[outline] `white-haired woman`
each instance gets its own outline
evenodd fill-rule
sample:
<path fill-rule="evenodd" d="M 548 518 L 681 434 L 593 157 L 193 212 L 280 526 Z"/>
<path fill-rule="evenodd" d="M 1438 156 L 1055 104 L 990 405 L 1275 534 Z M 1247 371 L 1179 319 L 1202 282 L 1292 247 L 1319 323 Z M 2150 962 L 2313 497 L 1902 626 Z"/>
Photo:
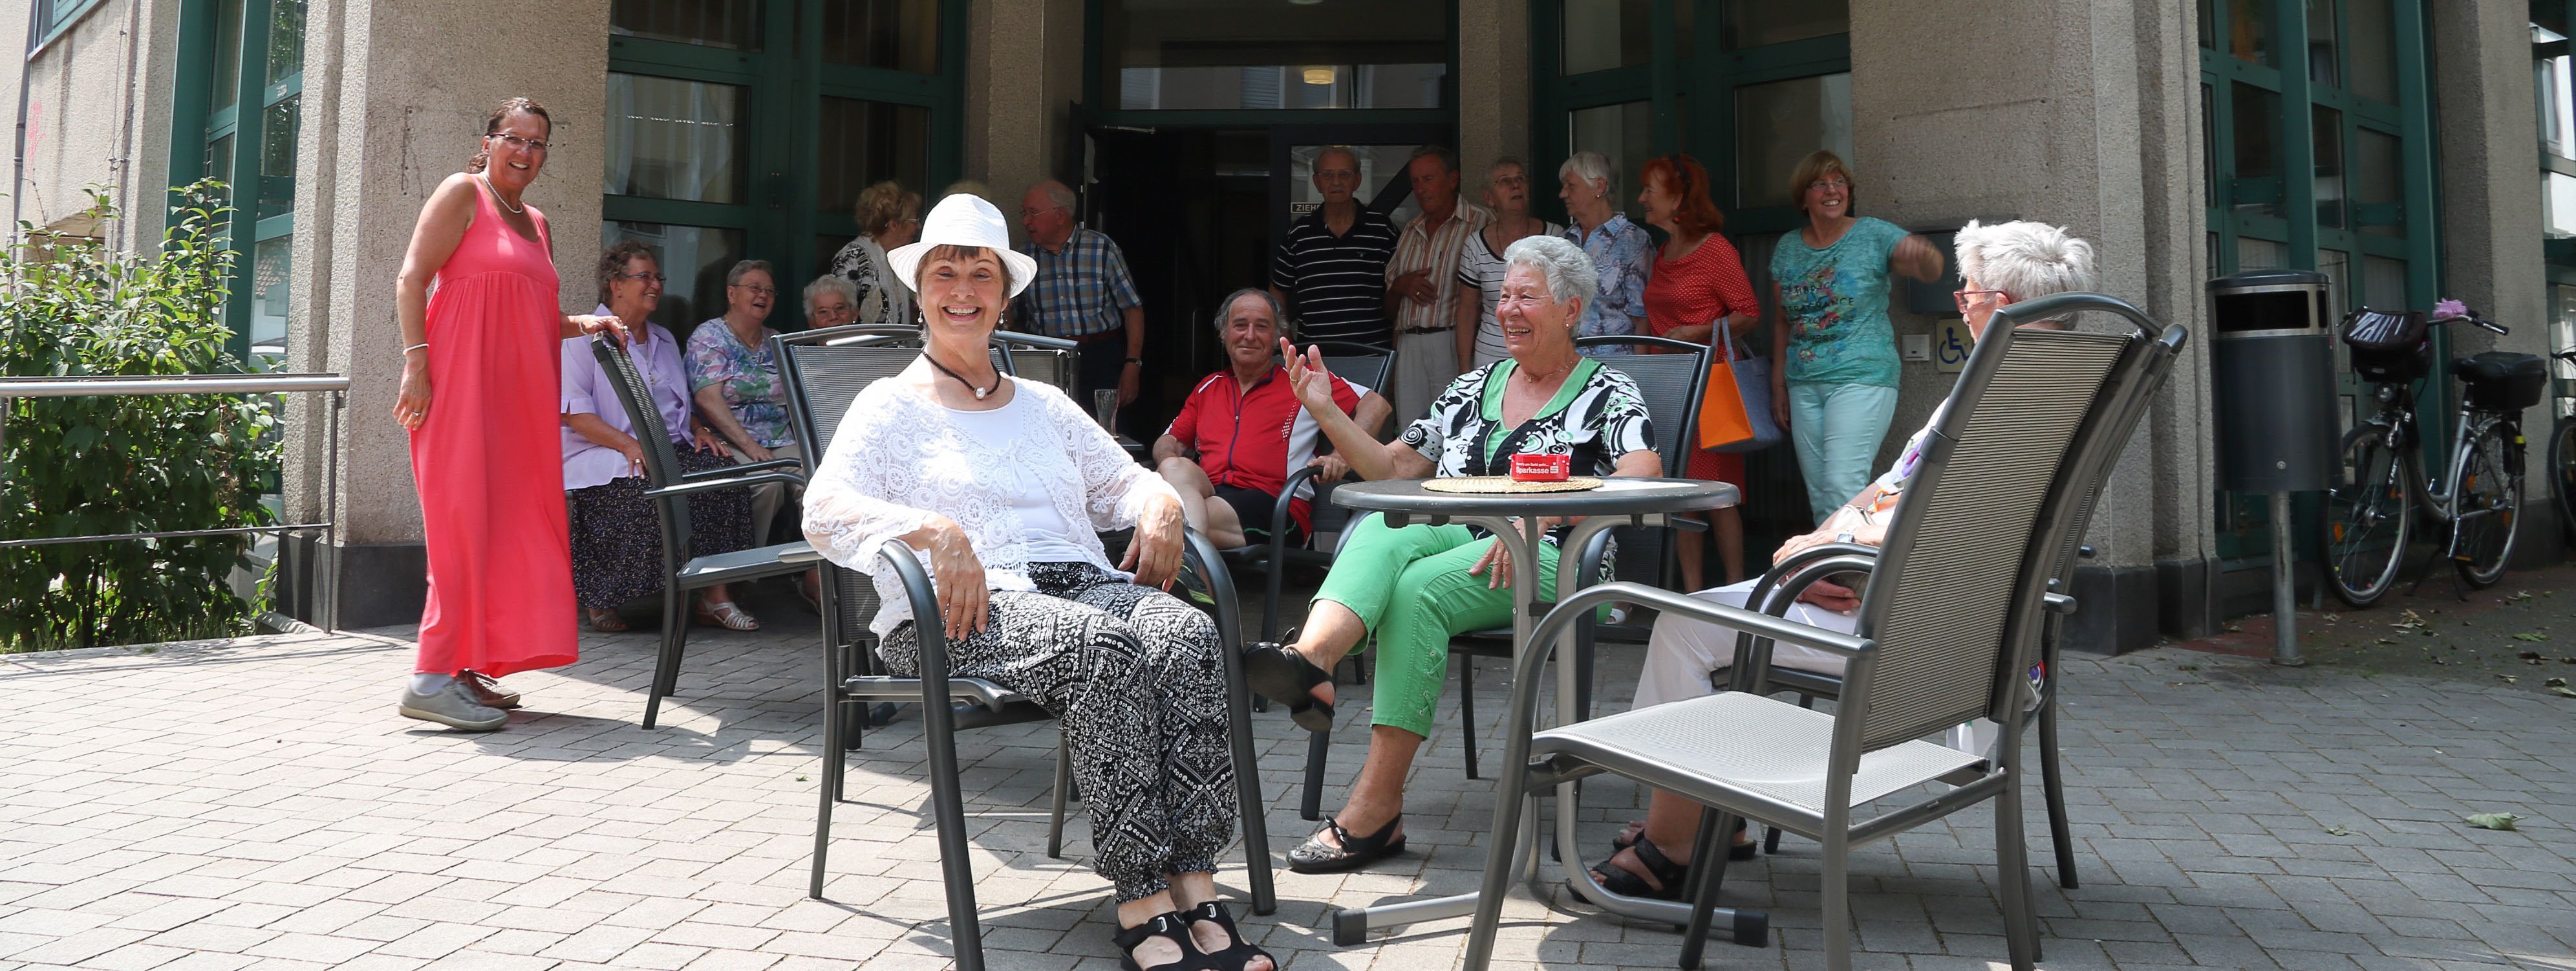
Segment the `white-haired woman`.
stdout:
<path fill-rule="evenodd" d="M 804 289 L 802 295 L 808 329 L 821 329 L 852 324 L 856 321 L 858 296 L 856 285 L 846 277 L 828 273 L 810 282 Z"/>
<path fill-rule="evenodd" d="M 888 254 L 895 277 L 913 288 L 926 318 L 923 355 L 903 372 L 867 386 L 855 399 L 809 486 L 804 520 L 808 539 L 836 564 L 871 575 L 883 603 L 872 624 L 881 658 L 896 674 L 918 674 L 920 623 L 941 624 L 954 675 L 987 679 L 1034 700 L 1058 718 L 1094 826 L 1095 870 L 1114 884 L 1121 932 L 1113 936 L 1125 968 L 1200 967 L 1270 971 L 1275 962 L 1237 935 L 1214 886 L 1214 856 L 1231 840 L 1235 815 L 1224 667 L 1210 617 L 1165 591 L 1181 566 L 1183 506 L 1170 486 L 1131 459 L 1082 407 L 1051 386 L 1003 377 L 988 359 L 988 342 L 1009 303 L 1034 278 L 1035 261 L 1012 249 L 1002 214 L 987 201 L 961 193 L 942 200 L 926 220 L 921 240 Z M 940 617 L 914 617 L 899 580 L 877 557 L 887 543 L 901 543 L 923 554 L 936 588 Z M 1121 565 L 1113 568 L 1095 531 L 1132 527 L 1136 536 Z"/>
<path fill-rule="evenodd" d="M 1954 298 L 1973 338 L 1982 335 L 1996 308 L 2056 293 L 2090 288 L 2094 269 L 2091 244 L 2052 225 L 2023 221 L 1986 226 L 1972 221 L 1956 235 L 1956 254 L 1966 284 Z M 1647 820 L 1633 825 L 1615 841 L 1617 855 L 1594 872 L 1607 888 L 1627 895 L 1678 899 L 1700 822 L 1698 804 L 1659 790 L 1652 795 Z M 1734 629 L 1668 614 L 1656 622 L 1635 695 L 1635 707 L 1647 707 L 1712 694 L 1715 673 L 1731 665 L 1739 635 Z M 1814 532 L 1788 539 L 1775 555 L 1775 561 L 1824 542 L 1881 545 L 1928 436 L 1941 414 L 1938 408 L 1886 472 L 1835 509 Z M 1809 586 L 1787 615 L 1794 622 L 1846 633 L 1856 629 L 1857 592 L 1831 582 Z M 1839 676 L 1845 663 L 1837 655 L 1784 643 L 1774 643 L 1773 665 Z M 1693 594 L 1717 603 L 1744 607 L 1758 579 Z M 1755 853 L 1752 839 L 1739 828 L 1731 851 L 1735 859 L 1748 859 Z M 2062 327 L 2063 321 L 2043 321 L 2025 326 Z"/>
<path fill-rule="evenodd" d="M 1489 165 L 1485 202 L 1496 215 L 1492 222 L 1465 241 L 1458 263 L 1458 285 L 1475 287 L 1481 296 L 1478 301 L 1460 300 L 1454 329 L 1458 342 L 1458 360 L 1471 368 L 1493 365 L 1508 355 L 1496 312 L 1505 272 L 1502 254 L 1516 240 L 1537 235 L 1557 236 L 1565 227 L 1535 217 L 1529 210 L 1530 196 L 1526 166 L 1520 159 L 1505 155 Z"/>
<path fill-rule="evenodd" d="M 1590 294 L 1575 336 L 1582 337 L 1650 333 L 1645 295 L 1657 249 L 1651 235 L 1618 210 L 1617 168 L 1606 155 L 1589 150 L 1576 153 L 1559 166 L 1560 194 L 1573 225 L 1563 230 L 1561 237 L 1578 245 L 1591 261 L 1597 281 L 1597 294 Z"/>
<path fill-rule="evenodd" d="M 1406 842 L 1401 817 L 1405 776 L 1431 725 L 1447 664 L 1447 642 L 1455 634 L 1509 623 L 1515 567 L 1528 571 L 1519 579 L 1553 589 L 1558 553 L 1552 533 L 1534 566 L 1514 564 L 1493 537 L 1461 524 L 1391 527 L 1371 516 L 1355 527 L 1313 600 L 1301 635 L 1294 645 L 1258 645 L 1246 655 L 1246 679 L 1253 689 L 1288 706 L 1297 724 L 1312 731 L 1330 728 L 1334 695 L 1327 671 L 1373 633 L 1377 656 L 1370 750 L 1348 802 L 1319 832 L 1289 854 L 1292 871 L 1348 871 L 1402 851 Z M 1333 379 L 1312 347 L 1302 360 L 1287 347 L 1292 387 L 1354 471 L 1369 479 L 1504 475 L 1514 454 L 1566 454 L 1576 475 L 1655 476 L 1661 469 L 1643 399 L 1631 378 L 1575 351 L 1575 328 L 1598 284 L 1589 258 L 1570 241 L 1539 235 L 1509 245 L 1498 313 L 1510 357 L 1458 377 L 1395 442 L 1380 443 L 1332 406 Z"/>

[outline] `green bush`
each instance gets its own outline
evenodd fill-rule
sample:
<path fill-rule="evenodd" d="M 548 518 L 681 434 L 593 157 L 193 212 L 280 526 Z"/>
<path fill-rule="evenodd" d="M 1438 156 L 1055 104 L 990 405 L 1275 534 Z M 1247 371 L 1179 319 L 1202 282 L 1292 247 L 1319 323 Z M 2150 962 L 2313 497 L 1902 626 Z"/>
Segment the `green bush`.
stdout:
<path fill-rule="evenodd" d="M 273 395 L 6 398 L 5 438 L 0 438 L 0 537 L 21 538 L 206 529 L 273 524 L 260 495 L 281 454 Z M 85 239 L 61 239 L 22 223 L 26 245 L 0 254 L 0 374 L 11 376 L 186 375 L 253 371 L 224 348 L 230 335 L 220 312 L 234 260 L 225 240 L 221 185 L 208 180 L 179 190 L 172 223 L 158 252 L 116 253 Z M 248 632 L 255 608 L 233 593 L 227 577 L 250 560 L 247 536 L 180 540 L 96 542 L 0 549 L 0 652 L 230 636 Z M 93 189 L 91 215 L 103 223 L 118 217 L 103 192 Z"/>

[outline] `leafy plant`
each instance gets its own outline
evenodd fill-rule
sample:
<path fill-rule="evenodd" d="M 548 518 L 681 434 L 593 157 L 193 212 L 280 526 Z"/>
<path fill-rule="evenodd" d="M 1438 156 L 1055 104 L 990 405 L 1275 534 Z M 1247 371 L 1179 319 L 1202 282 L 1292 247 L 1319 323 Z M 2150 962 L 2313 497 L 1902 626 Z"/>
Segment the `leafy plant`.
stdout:
<path fill-rule="evenodd" d="M 213 529 L 273 524 L 260 493 L 282 454 L 274 402 L 270 396 L 232 395 L 5 398 L 5 437 L 0 437 L 0 537 L 22 538 Z M 227 216 L 221 184 L 208 180 L 178 190 L 172 224 L 156 252 L 124 253 L 20 224 L 27 245 L 0 253 L 0 374 L 11 376 L 166 376 L 253 371 L 224 349 L 230 334 L 220 313 L 235 258 L 224 237 Z M 235 635 L 248 631 L 254 607 L 231 592 L 229 574 L 248 562 L 248 536 L 153 540 L 123 540 L 0 549 L 0 652 Z M 102 189 L 92 188 L 90 216 L 101 223 L 118 217 Z"/>

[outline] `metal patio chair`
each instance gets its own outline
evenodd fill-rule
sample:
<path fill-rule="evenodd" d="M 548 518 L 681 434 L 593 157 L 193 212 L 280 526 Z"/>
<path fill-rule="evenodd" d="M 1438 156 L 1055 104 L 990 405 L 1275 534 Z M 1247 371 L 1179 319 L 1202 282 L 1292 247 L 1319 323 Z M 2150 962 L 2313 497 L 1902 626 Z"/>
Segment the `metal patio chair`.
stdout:
<path fill-rule="evenodd" d="M 825 713 L 824 758 L 809 895 L 821 899 L 827 871 L 831 816 L 845 781 L 845 735 L 855 739 L 857 711 L 877 702 L 920 702 L 924 744 L 958 966 L 963 971 L 981 969 L 980 928 L 965 837 L 963 800 L 954 736 L 961 729 L 1044 721 L 1052 717 L 1034 703 L 987 680 L 949 676 L 945 639 L 935 626 L 921 628 L 921 678 L 886 677 L 873 657 L 874 637 L 867 630 L 880 603 L 867 576 L 824 560 L 808 547 L 799 563 L 824 569 Z M 868 383 L 903 370 L 918 349 L 850 334 L 816 333 L 773 337 L 789 392 L 790 412 L 812 462 L 819 464 L 852 400 Z M 1228 673 L 1231 746 L 1237 771 L 1238 805 L 1254 913 L 1272 914 L 1276 905 L 1246 698 L 1239 669 L 1240 617 L 1230 576 L 1206 539 L 1191 532 L 1181 581 L 1211 598 Z M 935 595 L 917 558 L 900 543 L 886 545 L 880 559 L 903 580 L 916 617 L 938 617 Z M 1059 739 L 1048 843 L 1048 856 L 1060 856 L 1063 817 L 1071 787 L 1067 749 Z"/>
<path fill-rule="evenodd" d="M 2014 330 L 2014 321 L 2119 303 L 2091 295 L 2063 295 L 2004 308 L 1970 356 L 1877 556 L 1841 555 L 1815 558 L 1783 585 L 1791 588 L 1840 571 L 1873 570 L 1854 634 L 1844 635 L 1626 582 L 1591 587 L 1551 610 L 1535 637 L 1554 644 L 1578 614 L 1602 602 L 1624 599 L 1741 630 L 1732 691 L 1532 732 L 1543 650 L 1518 661 L 1504 782 L 1498 792 L 1494 834 L 1520 833 L 1527 796 L 1572 779 L 1610 771 L 1706 804 L 1693 863 L 1681 967 L 1697 968 L 1724 868 L 1723 835 L 1740 816 L 1818 839 L 1823 845 L 1822 901 L 1827 967 L 1850 968 L 1849 850 L 1994 798 L 2000 884 L 2009 955 L 2015 968 L 2031 968 L 2038 948 L 2022 834 L 2018 753 L 2047 587 L 2079 493 L 2072 467 L 2126 405 L 2114 395 L 2137 390 L 2153 336 Z M 1765 639 L 1800 644 L 1849 658 L 1840 702 L 1831 716 L 1768 697 Z M 1530 849 L 1501 836 L 1491 850 L 1465 966 L 1481 970 L 1490 958 L 1503 896 Z M 1994 760 L 1918 740 L 1981 716 L 2002 724 L 2003 741 Z M 1856 819 L 1856 809 L 1934 781 L 1956 787 L 1910 805 Z M 1568 875 L 1590 893 L 1602 892 L 1579 870 Z"/>
<path fill-rule="evenodd" d="M 648 487 L 645 495 L 655 500 L 662 536 L 664 587 L 661 640 L 641 727 L 656 728 L 660 702 L 674 692 L 691 619 L 686 607 L 687 593 L 712 586 L 802 572 L 806 564 L 789 560 L 789 553 L 810 549 L 803 540 L 705 556 L 694 555 L 688 497 L 698 493 L 778 482 L 802 485 L 804 477 L 786 470 L 798 466 L 796 459 L 782 459 L 693 473 L 683 472 L 659 408 L 641 393 L 646 383 L 630 357 L 606 335 L 594 335 L 590 344 L 643 447 Z"/>
<path fill-rule="evenodd" d="M 2102 434 L 2086 441 L 2083 452 L 2070 459 L 2069 481 L 2078 487 L 2065 536 L 2057 548 L 2051 567 L 2046 619 L 2030 708 L 2037 717 L 2040 767 L 2058 883 L 2065 889 L 2077 889 L 2072 837 L 2064 803 L 2058 739 L 2058 696 L 2063 625 L 2080 605 L 2065 593 L 2081 560 L 2092 558 L 2093 549 L 2081 543 L 2104 487 L 2130 437 L 2180 357 L 2188 333 L 2177 325 L 2166 327 L 2149 350 L 2146 366 L 2123 377 L 2143 385 L 2143 390 L 2120 389 L 2116 398 L 2123 410 L 2108 417 Z M 1825 555 L 1875 555 L 1875 548 L 1829 545 L 1808 549 L 1775 565 L 1747 601 L 1768 614 L 1783 615 L 1803 590 L 1778 586 L 1807 563 Z M 1839 697 L 1840 677 L 1789 668 L 1772 668 L 1769 686 L 1798 694 L 1802 707 Z M 1777 852 L 1781 831 L 1773 828 L 1766 836 L 1766 852 Z M 2132 318 L 2142 329 L 2155 326 L 2141 313 Z M 2094 308 L 2130 317 L 2134 309 Z"/>

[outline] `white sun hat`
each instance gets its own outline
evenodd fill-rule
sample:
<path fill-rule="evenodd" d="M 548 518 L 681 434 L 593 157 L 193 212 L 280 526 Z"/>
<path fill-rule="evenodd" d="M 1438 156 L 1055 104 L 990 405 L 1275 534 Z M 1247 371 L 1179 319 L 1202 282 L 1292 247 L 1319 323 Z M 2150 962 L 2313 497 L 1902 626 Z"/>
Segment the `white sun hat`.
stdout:
<path fill-rule="evenodd" d="M 944 245 L 981 247 L 994 251 L 1008 270 L 1010 296 L 1016 297 L 1033 281 L 1037 268 L 1033 258 L 1012 248 L 1007 224 L 1001 212 L 986 200 L 972 194 L 960 193 L 945 197 L 926 215 L 917 241 L 888 251 L 888 263 L 893 273 L 908 290 L 917 290 L 918 263 L 931 249 Z"/>

